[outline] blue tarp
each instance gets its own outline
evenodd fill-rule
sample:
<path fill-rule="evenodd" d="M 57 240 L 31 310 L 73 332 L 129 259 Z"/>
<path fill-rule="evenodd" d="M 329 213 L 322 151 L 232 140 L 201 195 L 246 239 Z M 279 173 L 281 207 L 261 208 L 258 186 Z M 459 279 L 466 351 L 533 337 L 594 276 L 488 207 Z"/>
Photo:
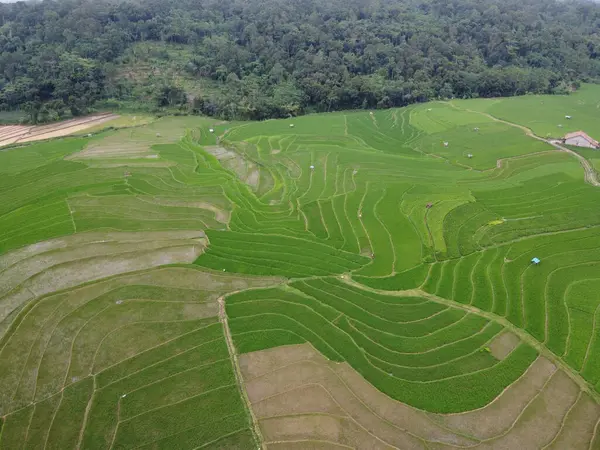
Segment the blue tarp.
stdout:
<path fill-rule="evenodd" d="M 530 261 L 535 264 L 539 264 L 540 263 L 540 259 L 536 257 L 535 257 Z"/>

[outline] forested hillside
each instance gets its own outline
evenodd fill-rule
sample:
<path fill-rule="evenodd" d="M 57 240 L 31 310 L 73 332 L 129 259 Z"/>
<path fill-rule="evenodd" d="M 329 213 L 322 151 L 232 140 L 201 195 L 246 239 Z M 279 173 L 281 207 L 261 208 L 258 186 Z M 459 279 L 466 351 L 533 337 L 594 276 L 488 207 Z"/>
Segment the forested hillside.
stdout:
<path fill-rule="evenodd" d="M 530 93 L 567 93 L 581 81 L 600 80 L 600 5 L 591 2 L 535 0 L 135 0 L 114 1 L 92 0 L 60 0 L 37 3 L 0 4 L 0 109 L 25 111 L 30 122 L 45 121 L 88 112 L 95 104 L 196 112 L 231 119 L 258 119 L 294 115 L 312 111 L 400 106 L 436 98 L 509 96 Z"/>

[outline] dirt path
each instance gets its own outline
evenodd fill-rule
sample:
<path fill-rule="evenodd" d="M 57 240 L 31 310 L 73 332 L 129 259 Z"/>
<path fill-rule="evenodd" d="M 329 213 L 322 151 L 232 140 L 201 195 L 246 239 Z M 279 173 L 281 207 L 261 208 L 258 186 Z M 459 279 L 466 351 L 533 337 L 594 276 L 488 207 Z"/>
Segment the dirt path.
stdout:
<path fill-rule="evenodd" d="M 501 119 L 484 112 L 476 111 L 468 109 L 462 109 L 450 102 L 448 103 L 454 108 L 465 111 L 478 114 L 486 117 L 494 121 L 502 123 L 520 129 L 525 132 L 526 135 L 533 138 L 546 143 L 561 151 L 565 152 L 577 158 L 584 169 L 585 177 L 585 181 L 593 186 L 600 187 L 600 182 L 598 179 L 598 175 L 590 162 L 586 158 L 574 151 L 563 146 L 552 140 L 537 136 L 530 128 Z"/>
<path fill-rule="evenodd" d="M 267 450 L 263 444 L 264 440 L 259 425 L 259 423 L 255 415 L 245 387 L 236 351 L 234 346 L 229 327 L 225 307 L 225 298 L 222 296 L 218 298 L 219 310 L 219 318 L 223 326 L 226 341 L 236 380 L 246 409 L 251 417 L 254 433 L 258 440 L 258 448 L 260 449 Z"/>
<path fill-rule="evenodd" d="M 587 381 L 560 358 L 549 350 L 542 344 L 524 330 L 515 326 L 504 317 L 485 311 L 473 306 L 459 303 L 428 293 L 419 289 L 413 289 L 401 291 L 384 291 L 368 287 L 345 277 L 342 281 L 354 287 L 376 293 L 385 295 L 398 296 L 420 296 L 441 304 L 452 307 L 462 309 L 470 313 L 478 315 L 501 325 L 518 336 L 521 340 L 534 348 L 542 355 L 551 361 L 563 370 L 579 385 L 581 390 L 589 394 L 595 401 L 600 402 L 600 395 L 591 389 Z"/>

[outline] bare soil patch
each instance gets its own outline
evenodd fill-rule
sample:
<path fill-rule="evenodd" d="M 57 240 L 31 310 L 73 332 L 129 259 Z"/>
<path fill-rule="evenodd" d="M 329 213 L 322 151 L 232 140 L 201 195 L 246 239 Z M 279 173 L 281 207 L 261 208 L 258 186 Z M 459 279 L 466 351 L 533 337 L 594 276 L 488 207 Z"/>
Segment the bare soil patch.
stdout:
<path fill-rule="evenodd" d="M 491 353 L 496 359 L 501 360 L 505 359 L 517 346 L 520 342 L 519 337 L 512 333 L 507 331 L 493 339 L 489 346 Z"/>
<path fill-rule="evenodd" d="M 238 153 L 220 146 L 207 146 L 203 148 L 209 153 L 217 158 L 225 168 L 231 171 L 237 175 L 239 179 L 256 191 L 258 188 L 260 180 L 260 173 L 259 169 L 255 163 L 245 158 Z"/>
<path fill-rule="evenodd" d="M 557 371 L 553 376 L 542 392 L 524 411 L 509 433 L 500 438 L 477 447 L 483 449 L 509 449 L 536 450 L 541 448 L 553 440 L 561 428 L 563 419 L 577 399 L 579 392 L 579 386 L 562 371 Z"/>
<path fill-rule="evenodd" d="M 119 117 L 113 114 L 99 114 L 47 125 L 37 126 L 14 126 L 0 127 L 0 147 L 16 143 L 37 141 L 70 135 L 87 129 Z"/>
<path fill-rule="evenodd" d="M 124 141 L 112 143 L 107 138 L 99 142 L 89 145 L 83 150 L 68 157 L 66 159 L 79 160 L 89 160 L 110 159 L 114 158 L 121 159 L 130 159 L 138 161 L 142 161 L 150 159 L 154 159 L 158 156 L 156 152 L 152 151 L 149 144 L 130 141 Z"/>
<path fill-rule="evenodd" d="M 308 344 L 275 348 L 241 355 L 239 360 L 246 390 L 268 448 L 349 448 L 454 449 L 460 448 L 495 449 L 539 449 L 549 444 L 554 448 L 587 449 L 593 437 L 594 428 L 600 415 L 600 406 L 585 394 L 581 395 L 578 385 L 562 371 L 544 357 L 539 357 L 523 376 L 509 387 L 495 400 L 484 408 L 466 413 L 449 415 L 429 414 L 393 400 L 373 387 L 348 364 L 330 362 Z M 506 353 L 513 340 L 511 336 L 500 346 Z"/>
<path fill-rule="evenodd" d="M 147 269 L 166 264 L 192 262 L 198 257 L 202 250 L 201 246 L 187 244 L 174 247 L 169 247 L 147 251 L 138 251 L 116 255 L 96 257 L 56 266 L 32 278 L 27 287 L 38 296 L 59 290 L 69 288 L 87 282 L 128 272 Z"/>
<path fill-rule="evenodd" d="M 42 296 L 59 290 L 71 288 L 77 285 L 124 273 L 148 269 L 163 265 L 175 263 L 191 263 L 200 255 L 204 247 L 202 243 L 188 240 L 186 241 L 177 241 L 177 246 L 170 243 L 165 247 L 132 251 L 110 255 L 105 255 L 90 257 L 53 265 L 32 276 L 20 284 L 1 299 L 0 306 L 0 322 L 9 316 L 13 311 L 34 298 Z"/>
<path fill-rule="evenodd" d="M 572 449 L 588 449 L 594 434 L 594 429 L 600 417 L 600 407 L 587 393 L 582 395 L 569 413 L 565 421 L 562 429 L 556 438 L 548 448 L 553 450 Z"/>
<path fill-rule="evenodd" d="M 271 418 L 289 415 L 305 417 L 316 414 L 318 418 L 323 417 L 323 409 L 333 407 L 329 399 L 334 402 L 336 410 L 341 410 L 344 414 L 325 411 L 338 417 L 345 417 L 361 429 L 376 437 L 378 443 L 404 449 L 424 449 L 420 435 L 428 432 L 437 437 L 465 445 L 474 444 L 472 440 L 462 438 L 447 432 L 429 419 L 425 414 L 392 400 L 372 387 L 358 375 L 357 379 L 339 374 L 354 371 L 348 364 L 338 364 L 328 361 L 308 344 L 294 346 L 286 346 L 240 356 L 240 365 L 249 397 L 262 429 L 264 420 L 267 426 L 272 425 Z M 347 440 L 348 435 L 340 433 L 334 442 L 331 436 L 325 435 L 308 420 L 293 422 L 298 426 L 311 426 L 306 430 L 296 430 L 296 435 L 290 432 L 286 435 L 289 440 L 324 440 L 357 448 L 365 448 L 360 434 L 352 434 L 358 441 L 352 442 Z M 384 402 L 383 412 L 388 414 L 383 416 L 371 408 L 371 403 L 378 404 Z M 368 392 L 355 393 L 354 387 L 361 384 L 369 388 Z M 265 437 L 283 439 L 281 435 L 272 436 L 270 428 L 265 428 Z M 400 410 L 392 411 L 389 405 L 400 405 Z M 297 392 L 303 392 L 305 398 L 299 400 Z M 414 430 L 409 430 L 410 422 Z M 315 399 L 306 399 L 313 395 Z M 312 405 L 313 411 L 307 410 Z"/>
<path fill-rule="evenodd" d="M 0 271 L 4 270 L 14 264 L 20 261 L 30 257 L 54 250 L 80 246 L 93 243 L 125 243 L 145 241 L 188 239 L 205 238 L 205 233 L 200 230 L 182 230 L 178 231 L 156 231 L 134 232 L 98 231 L 78 233 L 71 235 L 40 242 L 0 255 Z"/>
<path fill-rule="evenodd" d="M 263 400 L 254 404 L 253 407 L 256 417 L 260 418 L 264 418 L 288 415 L 307 414 L 312 414 L 316 413 L 340 416 L 345 416 L 345 413 L 330 395 L 325 388 L 317 384 L 305 385 Z"/>
<path fill-rule="evenodd" d="M 348 446 L 352 448 L 369 449 L 393 449 L 393 446 L 387 445 L 361 428 L 354 422 L 345 418 L 334 417 L 325 415 L 303 415 L 291 417 L 280 417 L 261 420 L 261 429 L 267 445 L 271 442 L 294 441 L 324 441 Z"/>
<path fill-rule="evenodd" d="M 99 256 L 106 256 L 165 248 L 195 243 L 185 239 L 167 239 L 165 240 L 152 240 L 132 242 L 120 242 L 116 241 L 102 242 L 97 242 L 51 251 L 25 259 L 10 267 L 0 273 L 4 282 L 0 289 L 0 295 L 4 294 L 29 278 L 54 266 L 61 264 Z"/>
<path fill-rule="evenodd" d="M 127 284 L 144 284 L 170 287 L 174 287 L 205 291 L 215 291 L 223 293 L 251 288 L 268 287 L 283 283 L 283 279 L 275 277 L 243 276 L 233 274 L 210 272 L 182 267 L 170 267 L 166 268 L 156 269 L 149 272 L 132 275 L 125 278 Z"/>
<path fill-rule="evenodd" d="M 471 435 L 483 440 L 492 438 L 501 434 L 510 428 L 524 409 L 539 393 L 556 370 L 556 366 L 543 357 L 539 357 L 530 367 L 521 378 L 511 385 L 497 398 L 484 408 L 475 411 L 458 414 L 445 415 L 437 414 L 431 416 L 448 428 L 454 430 L 458 433 Z"/>

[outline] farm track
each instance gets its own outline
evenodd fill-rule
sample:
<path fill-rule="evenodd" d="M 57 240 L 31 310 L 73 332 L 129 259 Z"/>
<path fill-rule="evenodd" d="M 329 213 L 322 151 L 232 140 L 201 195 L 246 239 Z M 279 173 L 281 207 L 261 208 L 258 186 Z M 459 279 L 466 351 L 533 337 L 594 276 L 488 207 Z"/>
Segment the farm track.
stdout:
<path fill-rule="evenodd" d="M 598 174 L 591 163 L 586 158 L 574 151 L 559 144 L 553 140 L 544 138 L 537 135 L 528 127 L 504 120 L 496 117 L 488 113 L 467 109 L 460 108 L 451 102 L 448 102 L 452 107 L 460 110 L 478 114 L 486 117 L 496 122 L 502 123 L 521 130 L 524 131 L 527 136 L 548 144 L 559 150 L 577 158 L 584 170 L 585 181 L 590 184 L 596 187 L 600 187 L 600 181 L 598 178 Z"/>
<path fill-rule="evenodd" d="M 219 307 L 219 319 L 222 324 L 231 363 L 233 368 L 236 381 L 246 409 L 251 419 L 253 429 L 260 446 L 260 448 L 265 449 L 264 442 L 259 425 L 248 396 L 241 370 L 237 353 L 231 334 L 228 322 L 227 314 L 225 308 L 225 298 L 222 296 L 217 299 Z"/>

